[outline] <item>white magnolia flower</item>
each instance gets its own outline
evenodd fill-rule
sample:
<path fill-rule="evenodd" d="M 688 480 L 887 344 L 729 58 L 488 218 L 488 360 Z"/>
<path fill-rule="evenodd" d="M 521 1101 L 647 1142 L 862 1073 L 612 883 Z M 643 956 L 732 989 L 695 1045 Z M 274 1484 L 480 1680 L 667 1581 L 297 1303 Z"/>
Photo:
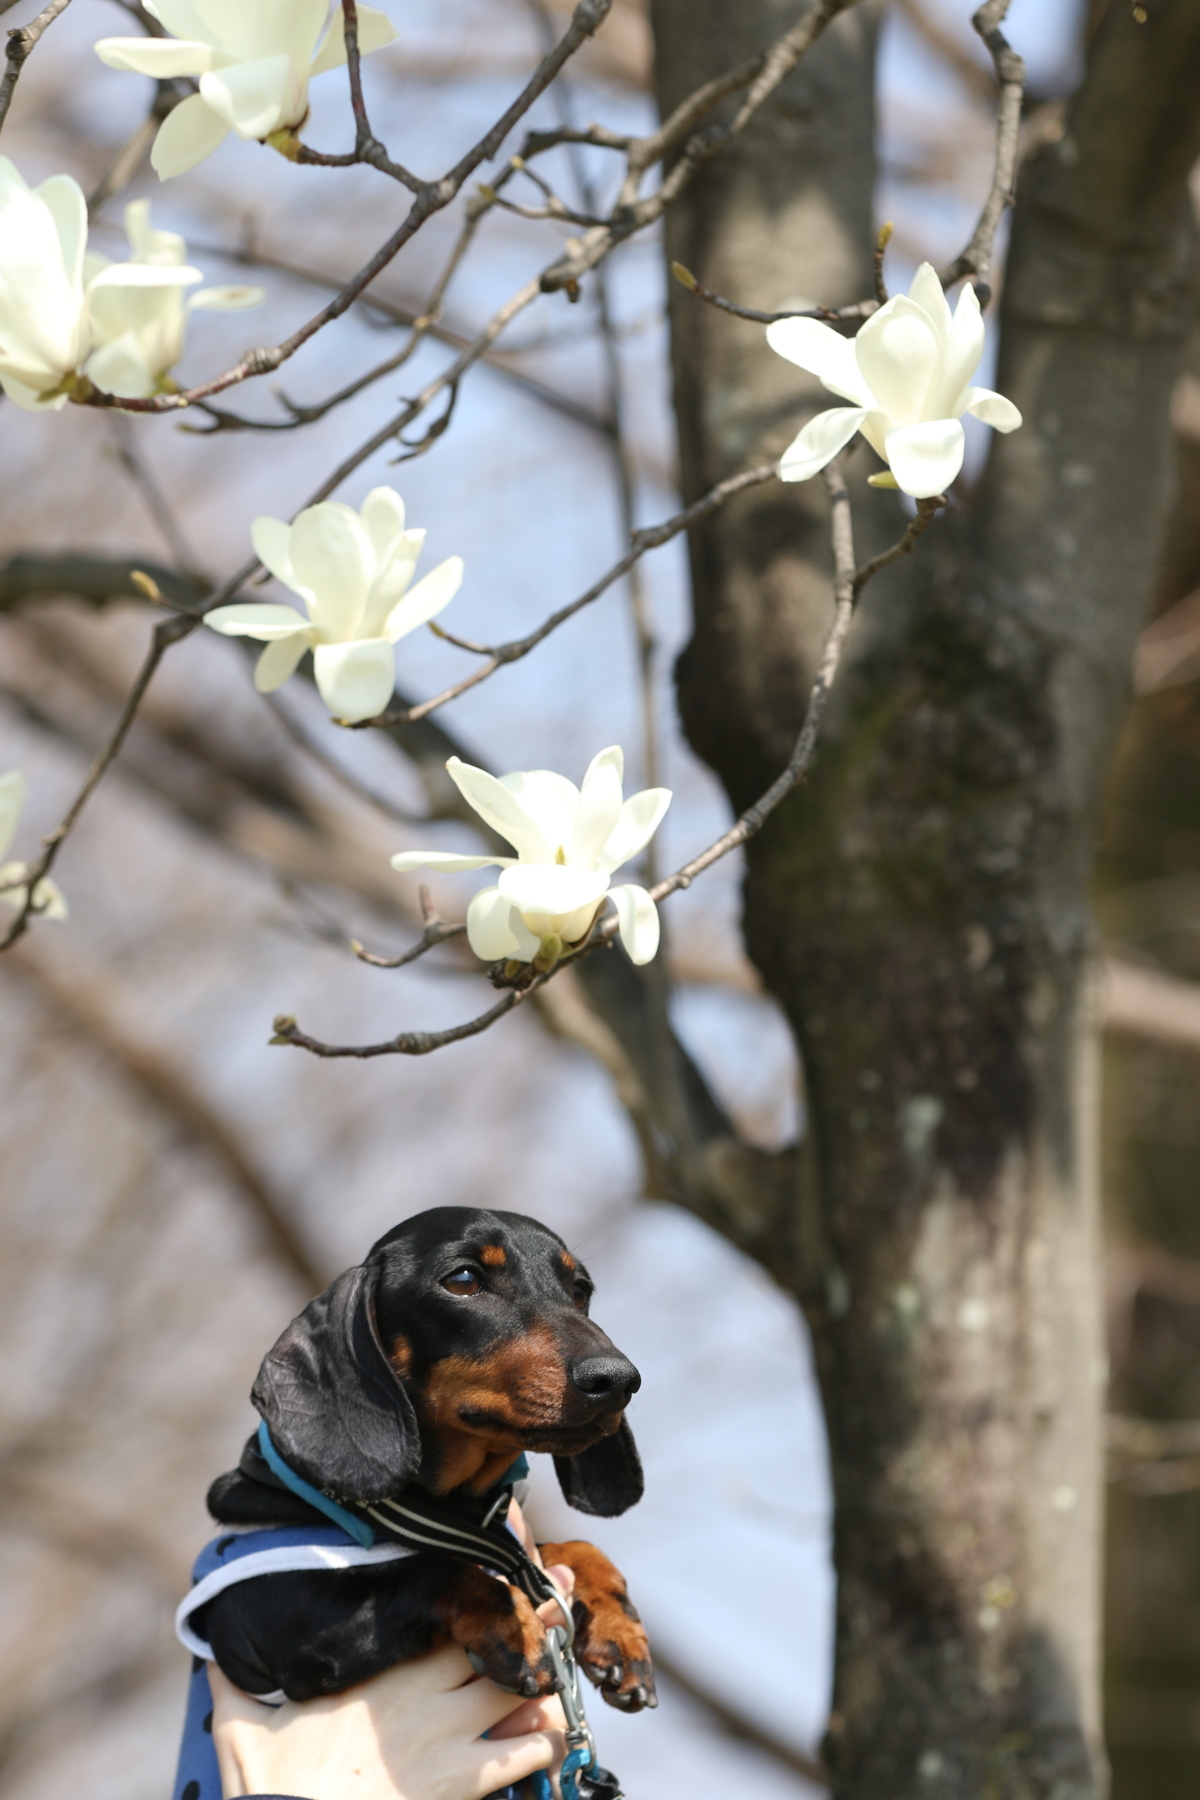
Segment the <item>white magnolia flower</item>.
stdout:
<path fill-rule="evenodd" d="M 0 156 L 0 383 L 8 397 L 27 410 L 61 409 L 91 345 L 90 310 L 118 290 L 124 304 L 145 293 L 155 305 L 160 295 L 201 279 L 199 272 L 180 263 L 166 266 L 135 262 L 84 269 L 88 211 L 81 189 L 70 176 L 56 175 L 31 190 L 10 160 Z"/>
<path fill-rule="evenodd" d="M 144 398 L 162 390 L 167 375 L 182 354 L 188 315 L 195 310 L 241 310 L 262 303 L 266 291 L 259 286 L 237 285 L 203 288 L 184 300 L 181 281 L 153 286 L 106 285 L 95 288 L 94 278 L 103 271 L 129 269 L 91 251 L 84 258 L 84 277 L 94 284 L 89 289 L 89 313 L 93 348 L 84 371 L 98 388 L 119 397 Z M 125 222 L 132 264 L 186 274 L 188 286 L 201 278 L 197 270 L 185 270 L 186 242 L 181 235 L 152 228 L 149 201 L 139 199 L 125 207 Z"/>
<path fill-rule="evenodd" d="M 15 835 L 26 797 L 26 780 L 20 771 L 10 771 L 0 777 L 0 860 L 5 856 Z M 0 862 L 0 902 L 19 910 L 24 906 L 28 886 L 21 880 L 29 873 L 25 862 Z M 69 916 L 66 900 L 55 883 L 45 877 L 35 888 L 33 904 L 37 912 L 46 918 L 62 920 Z"/>
<path fill-rule="evenodd" d="M 660 930 L 656 907 L 647 890 L 633 884 L 610 888 L 610 873 L 644 849 L 670 804 L 671 791 L 656 787 L 622 800 L 624 760 L 620 746 L 603 749 L 591 762 L 580 788 L 547 769 L 513 773 L 497 778 L 453 756 L 445 767 L 472 808 L 517 850 L 516 857 L 453 855 L 421 851 L 404 852 L 390 859 L 400 873 L 424 866 L 443 873 L 499 865 L 503 871 L 496 885 L 477 892 L 467 912 L 467 935 L 474 954 L 489 962 L 507 959 L 529 962 L 542 955 L 547 965 L 589 931 L 606 895 L 614 901 L 622 940 L 634 964 L 649 963 L 658 949 Z"/>
<path fill-rule="evenodd" d="M 983 352 L 985 333 L 977 296 L 969 283 L 963 287 L 953 316 L 932 265 L 920 265 L 907 296 L 895 296 L 870 317 L 853 340 L 814 319 L 779 320 L 767 328 L 767 341 L 776 352 L 817 377 L 833 392 L 852 402 L 851 408 L 826 411 L 810 420 L 781 458 L 780 479 L 801 482 L 815 475 L 859 430 L 889 467 L 897 485 L 915 499 L 943 493 L 961 469 L 965 441 L 961 418 L 967 412 L 1005 433 L 1023 423 L 1018 409 L 1002 395 L 969 384 Z"/>
<path fill-rule="evenodd" d="M 158 80 L 182 76 L 199 77 L 199 92 L 176 105 L 159 127 L 150 160 L 162 180 L 183 173 L 209 156 L 232 130 L 245 140 L 264 140 L 302 126 L 308 114 L 308 80 L 346 62 L 341 6 L 337 8 L 319 54 L 316 49 L 328 17 L 328 0 L 145 0 L 146 8 L 173 36 L 166 38 L 107 38 L 96 43 L 96 53 L 109 67 L 146 74 Z M 367 5 L 358 5 L 358 45 L 363 53 L 385 46 L 397 35 L 386 15 Z"/>
<path fill-rule="evenodd" d="M 255 684 L 260 692 L 273 692 L 293 674 L 307 648 L 313 648 L 316 684 L 332 715 L 351 724 L 374 716 L 387 706 L 394 688 L 394 644 L 439 613 L 453 597 L 462 581 L 463 563 L 457 555 L 446 559 L 410 590 L 409 585 L 426 535 L 424 530 L 405 530 L 405 504 L 394 490 L 381 486 L 368 495 L 359 514 L 345 504 L 325 501 L 299 512 L 292 526 L 271 517 L 257 517 L 251 530 L 254 549 L 264 566 L 306 601 L 307 619 L 290 605 L 240 602 L 213 610 L 204 622 L 223 635 L 252 637 L 267 642 L 256 668 Z"/>

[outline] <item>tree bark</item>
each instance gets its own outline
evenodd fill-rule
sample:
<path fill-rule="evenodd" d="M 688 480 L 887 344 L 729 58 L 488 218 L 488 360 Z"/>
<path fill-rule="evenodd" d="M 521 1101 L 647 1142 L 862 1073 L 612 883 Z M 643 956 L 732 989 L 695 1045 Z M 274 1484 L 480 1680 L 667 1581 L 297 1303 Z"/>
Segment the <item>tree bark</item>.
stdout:
<path fill-rule="evenodd" d="M 1160 0 L 1148 29 L 1112 6 L 1097 33 L 1064 138 L 1025 172 L 1007 272 L 999 387 L 1023 409 L 1024 429 L 996 442 L 973 516 L 939 523 L 907 567 L 869 589 L 809 787 L 785 802 L 747 852 L 746 947 L 786 1011 L 804 1055 L 819 1199 L 793 1216 L 790 1268 L 813 1329 L 833 1456 L 839 1596 L 834 1712 L 826 1747 L 839 1800 L 951 1795 L 967 1800 L 1091 1800 L 1105 1790 L 1098 1698 L 1101 1383 L 1096 1240 L 1095 1091 L 1086 890 L 1100 789 L 1128 690 L 1130 654 L 1152 579 L 1165 483 L 1168 398 L 1188 321 L 1193 242 L 1186 188 L 1200 114 L 1200 5 Z M 732 152 L 692 187 L 669 221 L 666 249 L 709 286 L 762 309 L 800 291 L 834 305 L 869 293 L 872 16 L 860 8 L 842 20 Z M 694 635 L 678 669 L 687 735 L 743 807 L 786 760 L 803 704 L 804 679 L 829 601 L 816 485 L 753 496 L 693 533 Z M 754 327 L 715 314 L 680 289 L 672 294 L 673 357 L 685 499 L 796 431 L 798 390 Z M 792 11 L 769 0 L 653 0 L 660 101 L 749 53 Z M 855 504 L 860 556 L 898 528 L 895 504 L 874 491 Z"/>

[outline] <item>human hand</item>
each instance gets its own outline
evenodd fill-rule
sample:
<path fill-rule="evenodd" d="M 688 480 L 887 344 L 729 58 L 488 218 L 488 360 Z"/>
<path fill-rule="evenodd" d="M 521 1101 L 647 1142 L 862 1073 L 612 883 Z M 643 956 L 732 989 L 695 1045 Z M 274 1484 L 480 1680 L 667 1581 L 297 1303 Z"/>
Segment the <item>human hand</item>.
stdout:
<path fill-rule="evenodd" d="M 301 1800 L 476 1800 L 561 1761 L 565 1749 L 557 1698 L 519 1703 L 488 1681 L 475 1676 L 462 1650 L 450 1645 L 335 1696 L 268 1709 L 234 1687 L 214 1664 L 208 1665 L 214 1705 L 213 1732 L 225 1800 L 256 1794 L 297 1796 Z"/>

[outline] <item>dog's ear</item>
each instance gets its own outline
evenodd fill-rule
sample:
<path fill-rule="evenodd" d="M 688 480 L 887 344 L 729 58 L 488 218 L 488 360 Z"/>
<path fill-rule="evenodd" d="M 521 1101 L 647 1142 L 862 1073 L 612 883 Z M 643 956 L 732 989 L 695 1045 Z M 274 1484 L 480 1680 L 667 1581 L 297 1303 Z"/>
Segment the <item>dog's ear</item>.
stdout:
<path fill-rule="evenodd" d="M 623 1417 L 618 1431 L 585 1451 L 570 1457 L 555 1457 L 555 1468 L 564 1497 L 575 1510 L 601 1517 L 612 1517 L 623 1513 L 639 1501 L 644 1493 L 644 1478 L 639 1456 L 629 1424 Z"/>
<path fill-rule="evenodd" d="M 250 1397 L 264 1419 L 277 1452 L 305 1481 L 333 1497 L 359 1503 L 396 1496 L 415 1471 L 421 1455 L 418 1428 L 411 1401 L 385 1354 L 378 1332 L 375 1303 L 380 1266 L 372 1262 L 347 1271 L 311 1302 L 287 1328 L 262 1363 Z"/>

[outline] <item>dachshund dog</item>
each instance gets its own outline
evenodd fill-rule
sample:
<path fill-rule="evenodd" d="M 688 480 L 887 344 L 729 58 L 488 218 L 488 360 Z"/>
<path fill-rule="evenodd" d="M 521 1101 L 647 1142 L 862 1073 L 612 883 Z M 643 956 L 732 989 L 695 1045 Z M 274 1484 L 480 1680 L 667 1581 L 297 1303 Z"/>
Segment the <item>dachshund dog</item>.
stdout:
<path fill-rule="evenodd" d="M 346 1507 L 380 1506 L 410 1496 L 508 1500 L 500 1481 L 524 1450 L 552 1454 L 564 1496 L 578 1510 L 606 1517 L 622 1513 L 642 1496 L 641 1466 L 624 1411 L 640 1384 L 639 1373 L 588 1315 L 593 1283 L 557 1235 L 531 1217 L 462 1207 L 442 1207 L 417 1215 L 380 1238 L 362 1264 L 345 1272 L 290 1325 L 262 1363 L 252 1394 L 276 1455 L 299 1484 Z M 551 1692 L 556 1680 L 544 1629 L 527 1594 L 481 1567 L 433 1550 L 366 1567 L 264 1573 L 225 1588 L 195 1618 L 225 1675 L 249 1694 L 283 1693 L 298 1700 L 340 1691 L 448 1640 L 463 1646 L 475 1668 L 509 1691 L 531 1696 Z M 647 1640 L 620 1573 L 595 1546 L 574 1541 L 539 1546 L 545 1562 L 567 1564 L 575 1573 L 576 1655 L 606 1701 L 626 1712 L 657 1704 Z M 328 1526 L 328 1520 L 275 1475 L 252 1437 L 237 1469 L 217 1478 L 208 1494 L 209 1511 L 219 1523 L 242 1528 Z"/>

